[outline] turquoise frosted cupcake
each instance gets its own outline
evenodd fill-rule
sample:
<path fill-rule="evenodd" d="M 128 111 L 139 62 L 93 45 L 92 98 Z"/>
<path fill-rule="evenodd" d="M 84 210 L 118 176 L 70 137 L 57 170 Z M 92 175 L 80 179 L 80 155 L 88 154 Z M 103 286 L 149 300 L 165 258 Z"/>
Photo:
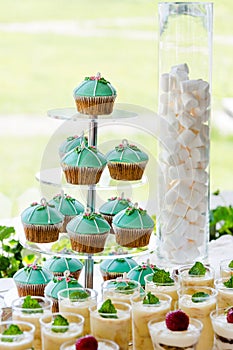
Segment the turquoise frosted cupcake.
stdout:
<path fill-rule="evenodd" d="M 49 271 L 43 267 L 37 264 L 31 264 L 21 269 L 14 274 L 13 279 L 16 285 L 18 293 L 20 297 L 29 295 L 34 296 L 44 296 L 44 290 L 47 284 L 52 280 L 53 276 L 53 274 Z"/>
<path fill-rule="evenodd" d="M 132 280 L 138 281 L 144 289 L 145 285 L 145 281 L 144 279 L 146 275 L 151 274 L 152 274 L 159 269 L 153 263 L 152 265 L 148 259 L 146 263 L 142 262 L 141 264 L 134 267 L 128 272 L 127 277 Z"/>
<path fill-rule="evenodd" d="M 124 198 L 124 193 L 122 193 L 120 197 L 112 197 L 108 199 L 108 201 L 103 204 L 99 209 L 100 214 L 102 214 L 105 219 L 106 220 L 107 220 L 111 227 L 111 233 L 114 233 L 114 230 L 112 228 L 112 221 L 114 216 L 122 210 L 126 209 L 126 208 L 132 204 L 130 199 L 128 198 Z"/>
<path fill-rule="evenodd" d="M 86 77 L 83 82 L 74 89 L 73 94 L 76 104 L 78 112 L 83 114 L 94 115 L 107 115 L 112 113 L 113 107 L 117 94 L 115 89 L 110 83 L 110 82 L 103 78 L 100 73 L 96 73 L 98 74 L 95 76 Z"/>
<path fill-rule="evenodd" d="M 100 152 L 93 146 L 87 146 L 83 143 L 74 149 L 63 157 L 61 161 L 61 165 L 65 175 L 67 182 L 73 184 L 87 185 L 96 184 L 99 182 L 101 175 L 107 163 L 105 156 Z"/>
<path fill-rule="evenodd" d="M 115 234 L 116 238 L 116 242 L 120 245 L 127 247 L 143 247 L 149 244 L 150 237 L 154 227 L 154 223 L 151 217 L 147 214 L 146 210 L 139 208 L 136 202 L 135 205 L 127 208 L 116 215 L 113 220 L 113 227 Z"/>
<path fill-rule="evenodd" d="M 91 213 L 87 211 L 83 214 L 79 215 L 70 221 L 67 226 L 67 230 L 71 243 L 72 249 L 78 252 L 83 253 L 98 253 L 104 250 L 104 245 L 110 230 L 110 226 L 106 220 L 99 214 L 95 213 Z"/>
<path fill-rule="evenodd" d="M 106 154 L 108 169 L 109 169 L 110 175 L 113 179 L 126 181 L 139 180 L 141 179 L 148 161 L 148 155 L 144 152 L 140 150 L 137 146 L 128 143 L 127 139 L 123 139 L 121 144 L 115 147 L 116 148 Z"/>
<path fill-rule="evenodd" d="M 57 257 L 55 256 L 45 261 L 43 265 L 46 269 L 53 273 L 54 276 L 63 276 L 65 271 L 69 270 L 71 275 L 73 276 L 77 281 L 79 277 L 83 267 L 83 265 L 80 260 L 79 260 L 75 258 L 61 257 Z"/>
<path fill-rule="evenodd" d="M 59 154 L 61 158 L 66 154 L 75 148 L 81 145 L 83 141 L 86 144 L 84 145 L 88 145 L 88 138 L 82 134 L 80 136 L 76 135 L 67 137 L 65 141 L 63 141 L 59 147 Z"/>
<path fill-rule="evenodd" d="M 64 232 L 66 232 L 66 226 L 68 222 L 76 216 L 83 212 L 84 212 L 84 207 L 79 201 L 72 197 L 68 195 L 63 193 L 63 191 L 62 190 L 61 194 L 57 194 L 57 195 L 53 197 L 53 199 L 49 201 L 49 204 L 53 205 L 63 216 L 64 214 L 64 220 L 62 230 Z"/>
<path fill-rule="evenodd" d="M 59 237 L 59 232 L 61 232 L 64 220 L 64 216 L 52 205 L 48 203 L 43 197 L 40 204 L 36 202 L 32 203 L 31 206 L 24 210 L 21 215 L 21 219 L 24 229 L 26 239 L 31 242 L 43 243 L 47 243 L 57 241 Z"/>
<path fill-rule="evenodd" d="M 137 262 L 130 257 L 129 257 L 124 258 L 108 259 L 102 261 L 100 264 L 100 271 L 104 280 L 108 280 L 117 278 L 118 277 L 123 277 L 123 274 L 128 272 L 135 267 L 138 266 Z"/>

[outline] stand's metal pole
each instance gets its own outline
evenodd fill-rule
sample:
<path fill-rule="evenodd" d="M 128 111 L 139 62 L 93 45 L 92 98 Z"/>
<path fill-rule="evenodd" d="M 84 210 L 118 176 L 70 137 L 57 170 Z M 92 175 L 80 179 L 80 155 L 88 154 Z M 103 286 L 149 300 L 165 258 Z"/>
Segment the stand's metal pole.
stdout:
<path fill-rule="evenodd" d="M 88 257 L 85 261 L 85 287 L 88 288 L 93 288 L 93 279 L 94 265 L 94 261 L 92 257 L 92 255 L 88 255 Z"/>

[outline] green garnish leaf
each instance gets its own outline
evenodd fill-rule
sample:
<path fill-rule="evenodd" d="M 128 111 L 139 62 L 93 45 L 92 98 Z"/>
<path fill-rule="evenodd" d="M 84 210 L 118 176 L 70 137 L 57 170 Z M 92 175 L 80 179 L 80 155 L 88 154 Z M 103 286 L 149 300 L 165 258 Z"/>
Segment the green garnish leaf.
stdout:
<path fill-rule="evenodd" d="M 196 292 L 198 293 L 194 293 L 192 296 L 192 302 L 196 303 L 201 302 L 203 302 L 207 300 L 210 296 L 209 294 L 202 292 Z"/>
<path fill-rule="evenodd" d="M 3 333 L 3 335 L 19 335 L 23 334 L 23 330 L 22 332 L 21 330 L 17 325 L 11 324 Z M 7 338 L 9 337 L 5 338 L 3 336 L 1 340 L 4 342 L 13 342 L 14 340 L 14 338 Z"/>
<path fill-rule="evenodd" d="M 200 262 L 196 262 L 189 270 L 189 272 L 188 270 L 189 275 L 202 276 L 204 276 L 206 272 L 206 269 L 204 265 Z"/>
<path fill-rule="evenodd" d="M 233 268 L 233 261 L 232 259 L 228 266 L 229 268 Z"/>
<path fill-rule="evenodd" d="M 143 300 L 143 304 L 151 304 L 149 305 L 159 304 L 160 302 L 159 298 L 155 296 L 155 295 L 150 292 L 148 292 L 146 296 L 145 296 Z"/>
<path fill-rule="evenodd" d="M 68 328 L 69 324 L 68 320 L 61 315 L 57 315 L 52 324 L 53 327 L 52 327 L 52 331 L 58 333 L 63 333 L 67 331 L 69 327 Z"/>
<path fill-rule="evenodd" d="M 227 279 L 227 281 L 223 283 L 225 287 L 229 288 L 233 288 L 233 277 L 232 275 L 229 279 L 228 281 Z"/>
<path fill-rule="evenodd" d="M 71 292 L 69 296 L 69 299 L 72 301 L 77 301 L 81 299 L 85 299 L 89 297 L 90 296 L 89 293 L 88 294 L 85 290 L 81 290 L 79 291 Z"/>
<path fill-rule="evenodd" d="M 118 318 L 117 314 L 117 310 L 116 309 L 112 303 L 111 299 L 107 299 L 102 305 L 98 311 L 104 319 L 105 318 Z M 107 315 L 104 315 L 105 314 Z"/>
<path fill-rule="evenodd" d="M 120 291 L 124 293 L 125 294 L 131 294 L 135 291 L 134 290 L 137 286 L 136 287 L 135 283 L 128 281 L 130 282 L 124 281 L 120 281 L 122 282 L 117 282 L 116 287 L 115 286 L 116 291 Z"/>
<path fill-rule="evenodd" d="M 174 284 L 174 280 L 170 277 L 170 273 L 165 271 L 166 270 L 161 269 L 156 271 L 155 271 L 153 275 L 153 279 L 152 277 L 153 282 L 161 284 Z"/>
<path fill-rule="evenodd" d="M 32 296 L 29 295 L 27 296 L 26 296 L 22 305 L 22 308 L 25 309 L 31 309 L 30 311 L 28 310 L 22 310 L 22 312 L 27 313 L 43 313 L 43 309 L 37 300 L 30 297 Z"/>

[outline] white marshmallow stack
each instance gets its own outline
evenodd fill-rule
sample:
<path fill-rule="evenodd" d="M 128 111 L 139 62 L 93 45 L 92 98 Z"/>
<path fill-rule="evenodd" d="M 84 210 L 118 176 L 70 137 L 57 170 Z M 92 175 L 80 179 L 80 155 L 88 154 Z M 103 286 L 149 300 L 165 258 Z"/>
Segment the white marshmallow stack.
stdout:
<path fill-rule="evenodd" d="M 205 234 L 208 219 L 207 215 L 208 185 L 209 146 L 210 140 L 208 123 L 210 115 L 210 102 L 209 83 L 201 79 L 189 79 L 189 69 L 186 63 L 172 66 L 170 73 L 161 74 L 160 85 L 159 113 L 161 118 L 161 129 L 160 138 L 161 150 L 159 159 L 161 172 L 159 177 L 163 179 L 163 186 L 160 186 L 160 212 L 159 219 L 161 243 L 161 248 L 167 259 L 179 264 L 188 263 L 199 257 L 206 241 Z"/>

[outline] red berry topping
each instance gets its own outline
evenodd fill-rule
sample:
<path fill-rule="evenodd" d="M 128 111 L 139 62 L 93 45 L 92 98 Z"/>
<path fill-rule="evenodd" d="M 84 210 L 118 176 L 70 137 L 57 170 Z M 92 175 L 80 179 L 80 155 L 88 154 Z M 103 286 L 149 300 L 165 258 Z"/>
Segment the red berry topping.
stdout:
<path fill-rule="evenodd" d="M 227 313 L 227 322 L 229 323 L 233 323 L 233 308 L 230 308 Z"/>
<path fill-rule="evenodd" d="M 172 331 L 184 331 L 188 329 L 189 322 L 189 318 L 187 314 L 180 310 L 175 310 L 177 311 L 172 311 L 168 313 L 167 313 L 165 321 L 166 323 L 167 328 Z"/>
<path fill-rule="evenodd" d="M 94 337 L 90 335 L 87 335 L 78 339 L 77 340 L 75 344 L 76 350 L 97 350 L 98 348 L 98 343 L 95 337 Z"/>

